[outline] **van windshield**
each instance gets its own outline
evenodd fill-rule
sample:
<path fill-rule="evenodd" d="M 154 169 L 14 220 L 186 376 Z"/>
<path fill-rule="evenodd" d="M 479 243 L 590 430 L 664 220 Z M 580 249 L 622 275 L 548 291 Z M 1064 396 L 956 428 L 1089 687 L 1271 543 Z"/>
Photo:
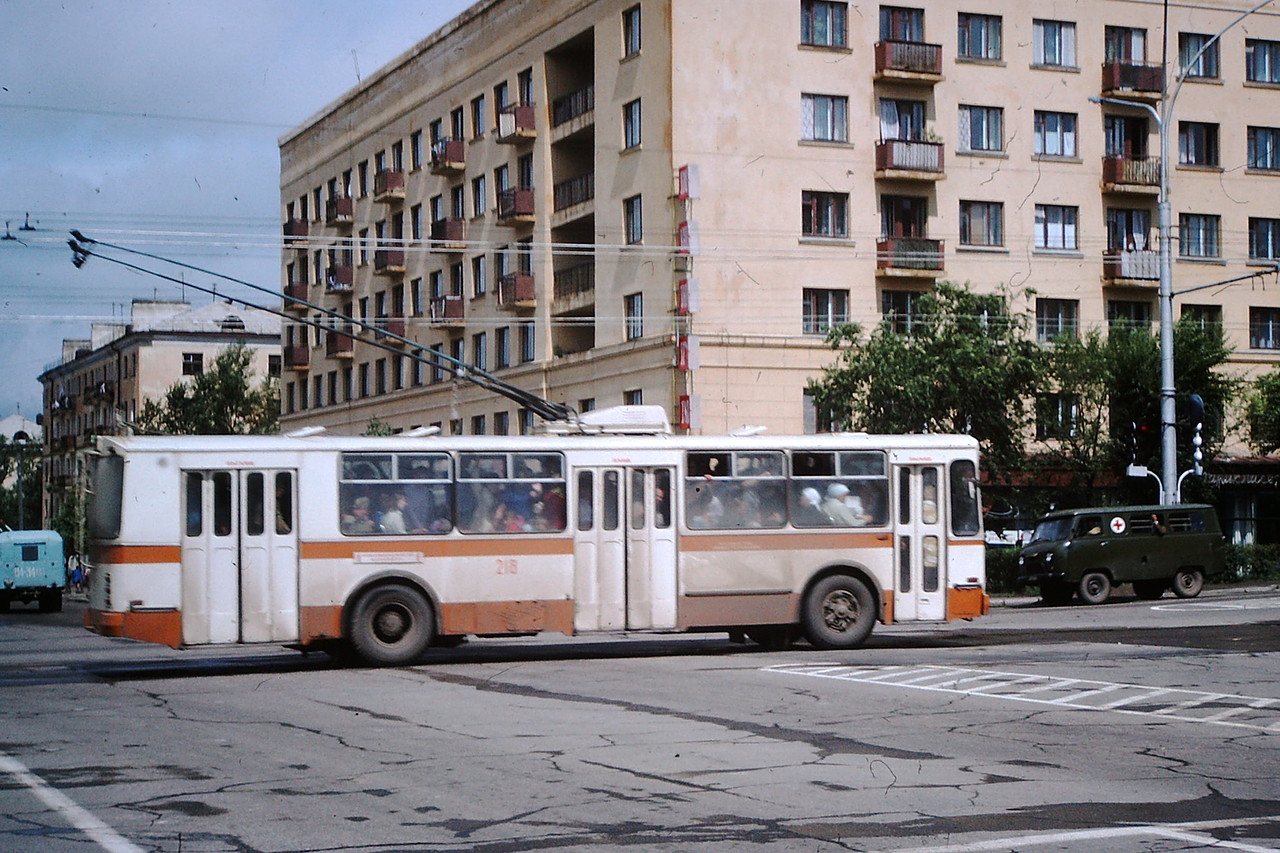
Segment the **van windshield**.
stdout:
<path fill-rule="evenodd" d="M 1069 538 L 1071 530 L 1072 520 L 1070 516 L 1065 518 L 1044 519 L 1037 524 L 1032 537 L 1031 542 L 1063 540 Z"/>

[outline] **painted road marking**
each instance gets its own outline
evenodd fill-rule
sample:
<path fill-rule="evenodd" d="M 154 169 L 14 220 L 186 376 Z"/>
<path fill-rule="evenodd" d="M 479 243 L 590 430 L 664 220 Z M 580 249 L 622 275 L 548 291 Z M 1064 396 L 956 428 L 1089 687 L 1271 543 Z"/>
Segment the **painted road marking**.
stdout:
<path fill-rule="evenodd" d="M 0 752 L 0 772 L 12 776 L 48 806 L 57 812 L 75 828 L 83 833 L 109 853 L 145 853 L 142 849 L 123 838 L 112 828 L 36 775 L 20 762 Z"/>
<path fill-rule="evenodd" d="M 1218 610 L 1231 611 L 1280 609 L 1280 598 L 1274 597 L 1261 598 L 1230 602 L 1222 602 L 1210 600 L 1192 600 L 1177 601 L 1152 606 L 1152 610 L 1164 612 L 1182 612 L 1202 610 Z"/>
<path fill-rule="evenodd" d="M 808 664 L 780 664 L 764 668 L 765 672 L 1019 701 L 1067 708 L 1120 713 L 1280 733 L 1280 699 L 1080 679 L 934 665 L 918 666 L 843 666 L 827 662 Z"/>
<path fill-rule="evenodd" d="M 1205 848 L 1245 851 L 1249 853 L 1280 853 L 1280 848 L 1219 839 L 1206 830 L 1229 828 L 1239 829 L 1250 826 L 1271 824 L 1280 821 L 1280 816 L 1254 818 L 1090 829 L 1053 833 L 1045 833 L 984 840 L 968 843 L 949 843 L 943 846 L 930 846 L 899 850 L 898 853 L 976 853 L 1017 850 L 1032 846 L 1053 844 L 1062 845 L 1077 842 L 1095 842 L 1128 838 L 1137 841 L 1144 838 L 1162 838 Z M 1088 845 L 1088 849 L 1098 849 L 1096 844 Z"/>

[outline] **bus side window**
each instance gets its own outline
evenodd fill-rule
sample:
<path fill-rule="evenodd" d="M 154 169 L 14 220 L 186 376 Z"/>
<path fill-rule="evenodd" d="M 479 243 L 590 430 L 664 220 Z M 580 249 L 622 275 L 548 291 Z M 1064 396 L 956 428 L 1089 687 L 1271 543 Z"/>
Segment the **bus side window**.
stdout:
<path fill-rule="evenodd" d="M 254 536 L 262 535 L 265 529 L 264 518 L 264 475 L 260 472 L 252 472 L 247 476 L 246 491 L 246 534 Z"/>
<path fill-rule="evenodd" d="M 950 470 L 952 533 L 958 536 L 975 536 L 981 529 L 980 506 L 978 479 L 972 460 L 961 460 L 951 463 Z"/>
<path fill-rule="evenodd" d="M 230 536 L 232 529 L 232 489 L 231 474 L 227 472 L 215 472 L 213 476 L 214 490 L 214 536 Z"/>
<path fill-rule="evenodd" d="M 287 534 L 293 532 L 292 482 L 292 474 L 285 472 L 277 472 L 275 480 L 275 522 L 277 534 Z"/>
<path fill-rule="evenodd" d="M 617 530 L 619 525 L 619 516 L 618 509 L 620 488 L 619 475 L 617 471 L 606 471 L 603 480 L 602 528 L 609 531 Z"/>
<path fill-rule="evenodd" d="M 199 473 L 188 473 L 186 484 L 186 535 L 190 537 L 201 536 L 203 527 L 203 516 L 202 497 L 203 475 Z"/>
<path fill-rule="evenodd" d="M 591 530 L 594 525 L 594 474 L 590 471 L 580 471 L 578 475 L 577 516 L 577 529 L 582 531 Z"/>
<path fill-rule="evenodd" d="M 654 496 L 655 510 L 655 527 L 662 529 L 670 527 L 671 523 L 671 470 L 663 468 L 655 470 L 655 492 Z"/>
<path fill-rule="evenodd" d="M 910 471 L 904 467 L 899 473 L 899 514 L 898 523 L 903 524 L 911 522 L 911 490 Z"/>
<path fill-rule="evenodd" d="M 636 468 L 632 471 L 631 484 L 631 529 L 642 529 L 645 525 L 646 510 L 645 506 L 646 488 L 644 471 Z"/>

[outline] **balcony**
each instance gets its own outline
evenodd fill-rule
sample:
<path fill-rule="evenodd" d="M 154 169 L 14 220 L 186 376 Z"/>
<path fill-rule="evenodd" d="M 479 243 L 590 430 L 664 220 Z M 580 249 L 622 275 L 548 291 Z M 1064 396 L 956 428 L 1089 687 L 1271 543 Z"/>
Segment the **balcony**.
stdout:
<path fill-rule="evenodd" d="M 1103 278 L 1105 283 L 1114 286 L 1155 286 L 1159 280 L 1159 253 L 1154 250 L 1110 250 L 1104 253 L 1104 261 Z"/>
<path fill-rule="evenodd" d="M 389 202 L 403 200 L 405 196 L 404 172 L 400 171 L 382 170 L 376 173 L 374 177 L 374 202 Z"/>
<path fill-rule="evenodd" d="M 354 339 L 351 335 L 353 325 L 346 323 L 327 333 L 325 349 L 327 358 L 352 358 L 354 349 Z"/>
<path fill-rule="evenodd" d="M 353 220 L 354 203 L 352 198 L 330 198 L 326 203 L 326 224 L 331 225 L 337 225 L 350 224 Z"/>
<path fill-rule="evenodd" d="M 594 109 L 594 86 L 587 87 L 557 98 L 552 103 L 552 126 L 557 128 L 575 121 L 581 119 L 577 124 L 590 123 Z"/>
<path fill-rule="evenodd" d="M 464 139 L 444 138 L 437 141 L 432 145 L 430 171 L 437 175 L 452 175 L 459 174 L 465 171 L 466 143 Z"/>
<path fill-rule="evenodd" d="M 351 291 L 354 281 L 354 268 L 348 264 L 341 266 L 332 266 L 327 270 L 325 280 L 326 293 L 337 293 Z"/>
<path fill-rule="evenodd" d="M 556 270 L 554 274 L 554 297 L 552 313 L 557 315 L 582 309 L 594 305 L 594 263 L 586 262 L 574 266 Z"/>
<path fill-rule="evenodd" d="M 594 199 L 594 172 L 589 172 L 556 184 L 553 188 L 553 205 L 556 212 L 563 211 L 590 201 Z"/>
<path fill-rule="evenodd" d="M 283 223 L 283 233 L 285 244 L 288 245 L 304 240 L 308 235 L 309 231 L 309 224 L 306 220 L 290 219 Z"/>
<path fill-rule="evenodd" d="M 1103 189 L 1110 192 L 1125 192 L 1151 194 L 1158 194 L 1160 186 L 1160 157 L 1130 158 L 1106 155 L 1103 159 L 1103 172 L 1102 179 Z"/>
<path fill-rule="evenodd" d="M 536 114 L 533 104 L 520 104 L 506 107 L 499 114 L 496 141 L 502 144 L 518 144 L 536 137 Z"/>
<path fill-rule="evenodd" d="M 466 224 L 463 218 L 447 218 L 431 222 L 430 230 L 431 251 L 453 253 L 465 251 Z"/>
<path fill-rule="evenodd" d="M 1158 100 L 1163 90 L 1165 77 L 1163 65 L 1155 64 L 1116 62 L 1109 62 L 1102 65 L 1102 95 L 1109 96 L 1145 100 Z"/>
<path fill-rule="evenodd" d="M 913 237 L 892 237 L 877 240 L 877 267 L 880 274 L 894 276 L 918 276 L 935 277 L 944 270 L 943 255 L 943 244 L 941 240 Z"/>
<path fill-rule="evenodd" d="M 432 298 L 429 304 L 429 320 L 434 325 L 461 325 L 464 321 L 464 304 L 462 295 L 451 294 Z"/>
<path fill-rule="evenodd" d="M 387 342 L 396 345 L 403 345 L 403 341 L 397 339 L 405 337 L 406 325 L 404 316 L 392 316 L 384 315 L 376 317 L 374 323 L 378 339 L 386 338 Z M 388 337 L 390 334 L 397 337 Z"/>
<path fill-rule="evenodd" d="M 286 345 L 283 349 L 283 358 L 284 366 L 289 369 L 294 370 L 304 371 L 309 369 L 310 350 L 306 345 L 298 344 Z"/>
<path fill-rule="evenodd" d="M 514 310 L 534 308 L 536 304 L 536 293 L 534 276 L 531 272 L 518 271 L 500 277 L 497 284 L 497 301 L 499 309 Z"/>
<path fill-rule="evenodd" d="M 284 307 L 288 309 L 305 311 L 308 307 L 303 303 L 307 300 L 309 287 L 307 282 L 303 281 L 290 281 L 285 285 L 284 294 Z"/>
<path fill-rule="evenodd" d="M 500 224 L 531 223 L 535 221 L 535 195 L 533 189 L 528 187 L 519 187 L 502 191 L 498 194 L 497 203 L 497 217 Z"/>
<path fill-rule="evenodd" d="M 391 275 L 403 273 L 405 269 L 405 253 L 403 249 L 377 249 L 374 254 L 374 273 Z"/>
<path fill-rule="evenodd" d="M 922 83 L 932 85 L 942 80 L 941 65 L 942 45 L 898 40 L 885 40 L 875 44 L 875 79 Z"/>
<path fill-rule="evenodd" d="M 908 140 L 883 140 L 876 144 L 876 168 L 875 177 L 879 179 L 910 179 L 935 181 L 943 178 L 944 148 L 943 143 Z"/>

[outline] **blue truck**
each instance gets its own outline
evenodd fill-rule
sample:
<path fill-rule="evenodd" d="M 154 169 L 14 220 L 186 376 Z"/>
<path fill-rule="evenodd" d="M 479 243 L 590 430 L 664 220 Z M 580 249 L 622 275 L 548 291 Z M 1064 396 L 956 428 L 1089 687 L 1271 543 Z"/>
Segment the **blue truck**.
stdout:
<path fill-rule="evenodd" d="M 5 530 L 0 533 L 0 610 L 8 610 L 12 602 L 38 602 L 40 612 L 58 612 L 62 610 L 63 595 L 67 581 L 63 541 L 57 532 L 50 530 Z"/>

